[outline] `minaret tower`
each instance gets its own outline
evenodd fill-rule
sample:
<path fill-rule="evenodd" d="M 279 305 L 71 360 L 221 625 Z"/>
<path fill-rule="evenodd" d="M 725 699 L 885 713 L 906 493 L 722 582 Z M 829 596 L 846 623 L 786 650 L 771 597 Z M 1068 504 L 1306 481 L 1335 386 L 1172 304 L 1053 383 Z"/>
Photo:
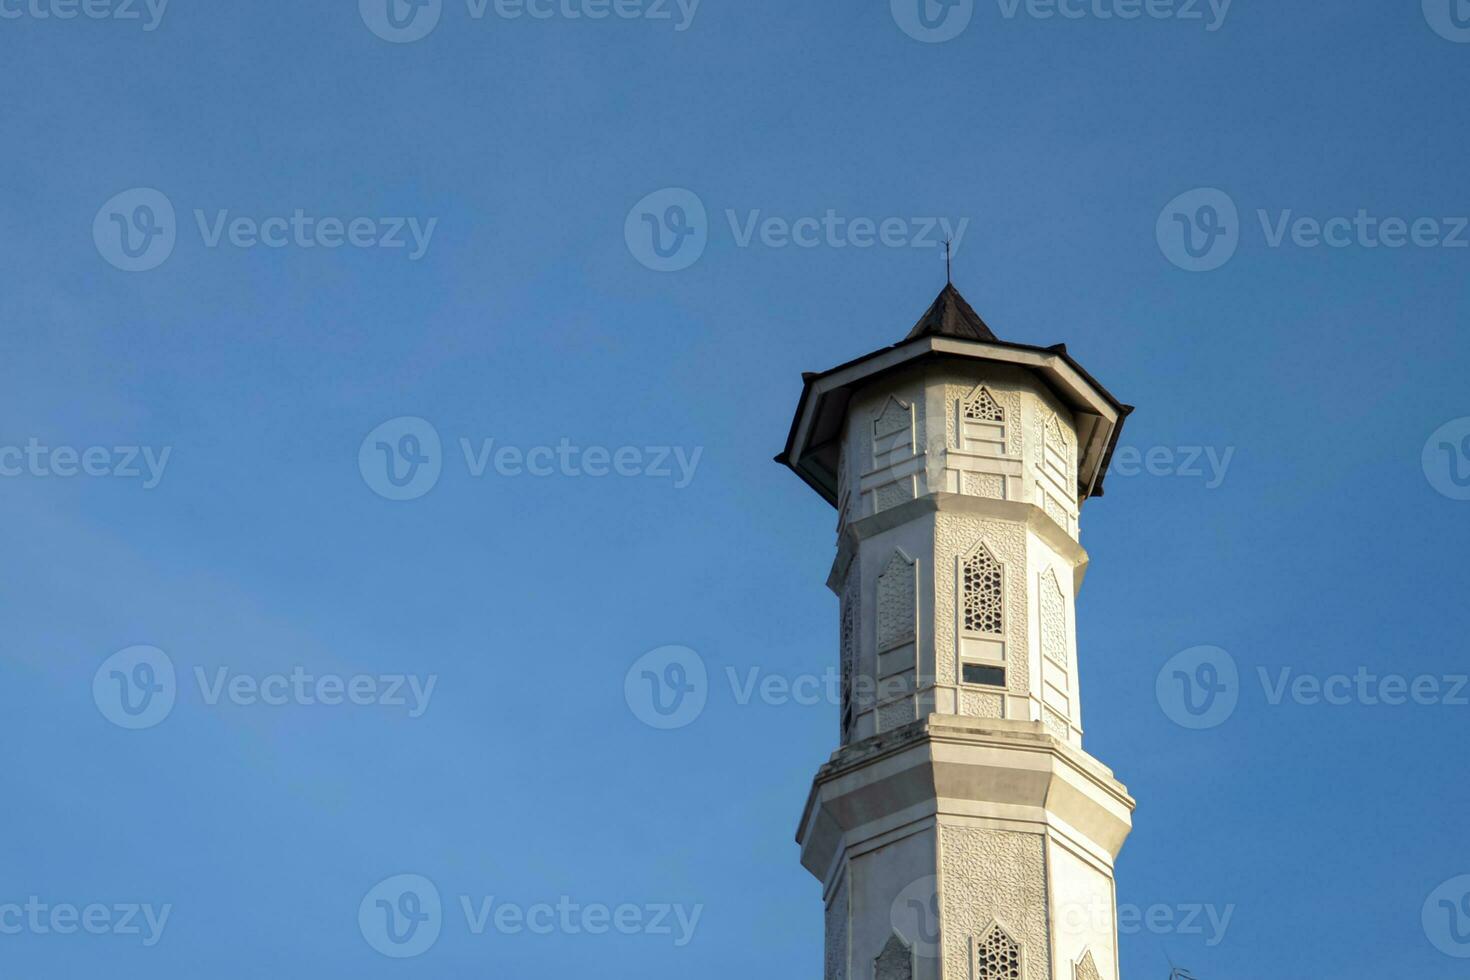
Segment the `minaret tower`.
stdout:
<path fill-rule="evenodd" d="M 826 908 L 825 980 L 1118 980 L 1114 861 L 1129 831 L 1134 802 L 1108 769 L 1084 751 L 1074 601 L 1089 559 L 1079 543 L 1080 505 L 1100 492 L 1128 407 L 1118 401 L 1059 346 L 1043 348 L 1001 341 L 949 284 L 903 341 L 819 374 L 808 374 L 785 450 L 778 458 L 837 509 L 837 552 L 827 584 L 840 597 L 841 746 L 817 773 L 797 834 L 804 866 L 823 883 Z"/>

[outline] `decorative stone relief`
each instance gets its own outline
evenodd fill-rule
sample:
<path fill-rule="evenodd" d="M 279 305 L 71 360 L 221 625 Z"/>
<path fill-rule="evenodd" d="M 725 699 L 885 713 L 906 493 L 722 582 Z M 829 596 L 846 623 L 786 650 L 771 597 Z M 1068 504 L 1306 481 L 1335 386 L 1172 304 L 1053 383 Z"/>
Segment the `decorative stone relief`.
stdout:
<path fill-rule="evenodd" d="M 1049 706 L 1042 706 L 1042 720 L 1045 728 L 1049 734 L 1062 741 L 1069 741 L 1071 732 L 1067 719 Z"/>
<path fill-rule="evenodd" d="M 1041 419 L 1042 451 L 1039 466 L 1045 477 L 1037 486 L 1038 503 L 1052 520 L 1070 535 L 1075 535 L 1071 511 L 1076 495 L 1076 478 L 1069 429 L 1055 411 L 1047 411 Z"/>
<path fill-rule="evenodd" d="M 1069 534 L 1071 534 L 1071 525 L 1070 518 L 1063 505 L 1058 502 L 1052 494 L 1042 489 L 1041 493 L 1043 507 L 1048 516 L 1060 527 Z"/>
<path fill-rule="evenodd" d="M 1040 589 L 1040 619 L 1042 651 L 1047 658 L 1064 670 L 1069 669 L 1066 629 L 1065 599 L 1054 570 L 1049 568 L 1042 578 Z"/>
<path fill-rule="evenodd" d="M 911 948 L 895 933 L 876 959 L 874 970 L 874 980 L 913 980 L 913 954 Z"/>
<path fill-rule="evenodd" d="M 877 580 L 876 628 L 878 651 L 884 651 L 915 640 L 916 621 L 916 564 L 901 551 L 895 551 Z"/>
<path fill-rule="evenodd" d="M 1023 652 L 1028 649 L 1027 616 L 1019 612 L 1027 608 L 1026 541 L 1024 526 L 1011 523 L 985 519 L 963 514 L 940 512 L 935 519 L 935 568 L 947 570 L 935 575 L 936 612 L 934 625 L 936 652 L 936 677 L 940 683 L 959 684 L 957 630 L 960 626 L 958 569 L 960 556 L 970 554 L 981 541 L 998 562 L 1017 573 L 1004 575 L 1004 637 L 1007 651 L 1020 651 L 1007 657 L 1007 687 L 1012 694 L 1024 694 L 1030 690 L 1029 663 Z"/>
<path fill-rule="evenodd" d="M 1091 951 L 1087 951 L 1081 960 L 1076 963 L 1074 980 L 1102 980 Z"/>
<path fill-rule="evenodd" d="M 1045 448 L 1049 454 L 1054 454 L 1063 466 L 1063 476 L 1069 475 L 1070 465 L 1070 457 L 1069 442 L 1058 416 L 1052 415 L 1045 424 L 1043 434 Z"/>
<path fill-rule="evenodd" d="M 1026 976 L 1039 980 L 1051 977 L 1048 943 L 1046 877 L 1043 838 L 1039 835 L 940 824 L 941 873 L 941 927 L 943 947 L 943 976 L 950 979 L 986 976 L 972 972 L 979 944 L 991 935 L 991 925 L 1002 925 L 1007 937 L 1018 946 Z"/>
<path fill-rule="evenodd" d="M 844 878 L 826 911 L 825 936 L 825 980 L 848 980 L 849 930 L 849 897 L 848 880 Z"/>
<path fill-rule="evenodd" d="M 885 705 L 878 709 L 877 728 L 879 732 L 886 732 L 899 728 L 916 720 L 916 698 L 910 696 Z"/>
<path fill-rule="evenodd" d="M 879 487 L 875 492 L 875 513 L 884 511 L 900 505 L 914 498 L 912 478 L 905 479 Z"/>
<path fill-rule="evenodd" d="M 961 492 L 968 496 L 984 497 L 991 499 L 1005 499 L 1005 478 L 999 474 L 967 472 L 962 473 Z"/>
<path fill-rule="evenodd" d="M 971 689 L 961 689 L 959 701 L 959 713 L 963 716 L 998 719 L 1004 717 L 1003 695 Z"/>

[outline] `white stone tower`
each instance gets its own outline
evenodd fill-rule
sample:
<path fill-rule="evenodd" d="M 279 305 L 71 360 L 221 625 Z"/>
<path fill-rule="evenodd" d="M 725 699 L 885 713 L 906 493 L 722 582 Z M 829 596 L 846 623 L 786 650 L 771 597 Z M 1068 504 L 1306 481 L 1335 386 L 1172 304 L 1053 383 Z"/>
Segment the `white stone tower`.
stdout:
<path fill-rule="evenodd" d="M 1089 558 L 1079 544 L 1080 504 L 1100 493 L 1109 459 L 1130 408 L 1116 400 L 1059 346 L 1043 348 L 1000 341 L 950 285 L 902 342 L 819 374 L 808 374 L 785 451 L 778 458 L 838 509 L 837 553 L 827 585 L 840 597 L 841 746 L 817 774 L 797 833 L 804 866 L 823 883 L 826 906 L 826 980 L 1118 980 L 1114 861 L 1130 829 L 1134 802 L 1110 771 L 1083 750 L 1074 603 Z"/>

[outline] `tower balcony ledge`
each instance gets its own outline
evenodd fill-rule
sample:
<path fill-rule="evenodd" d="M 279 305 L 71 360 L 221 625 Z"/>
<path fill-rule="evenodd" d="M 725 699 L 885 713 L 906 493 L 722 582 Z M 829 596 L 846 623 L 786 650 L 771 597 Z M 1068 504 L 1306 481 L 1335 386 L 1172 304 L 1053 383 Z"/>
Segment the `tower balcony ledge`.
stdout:
<path fill-rule="evenodd" d="M 1135 801 L 1107 767 L 1087 753 L 1048 734 L 1039 722 L 976 718 L 933 714 L 905 726 L 840 749 L 816 774 L 797 836 L 804 867 L 824 882 L 843 853 L 912 824 L 947 818 L 970 820 L 1064 836 L 1110 868 L 1131 829 Z"/>

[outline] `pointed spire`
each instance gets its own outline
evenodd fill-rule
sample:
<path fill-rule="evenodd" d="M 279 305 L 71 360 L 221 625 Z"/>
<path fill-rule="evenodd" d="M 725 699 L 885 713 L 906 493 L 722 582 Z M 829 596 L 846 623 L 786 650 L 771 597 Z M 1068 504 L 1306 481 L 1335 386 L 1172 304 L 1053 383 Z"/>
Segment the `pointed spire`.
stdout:
<path fill-rule="evenodd" d="M 971 340 L 993 342 L 999 339 L 990 329 L 951 283 L 946 285 L 934 302 L 921 318 L 905 339 L 910 340 L 927 336 L 943 336 Z"/>

